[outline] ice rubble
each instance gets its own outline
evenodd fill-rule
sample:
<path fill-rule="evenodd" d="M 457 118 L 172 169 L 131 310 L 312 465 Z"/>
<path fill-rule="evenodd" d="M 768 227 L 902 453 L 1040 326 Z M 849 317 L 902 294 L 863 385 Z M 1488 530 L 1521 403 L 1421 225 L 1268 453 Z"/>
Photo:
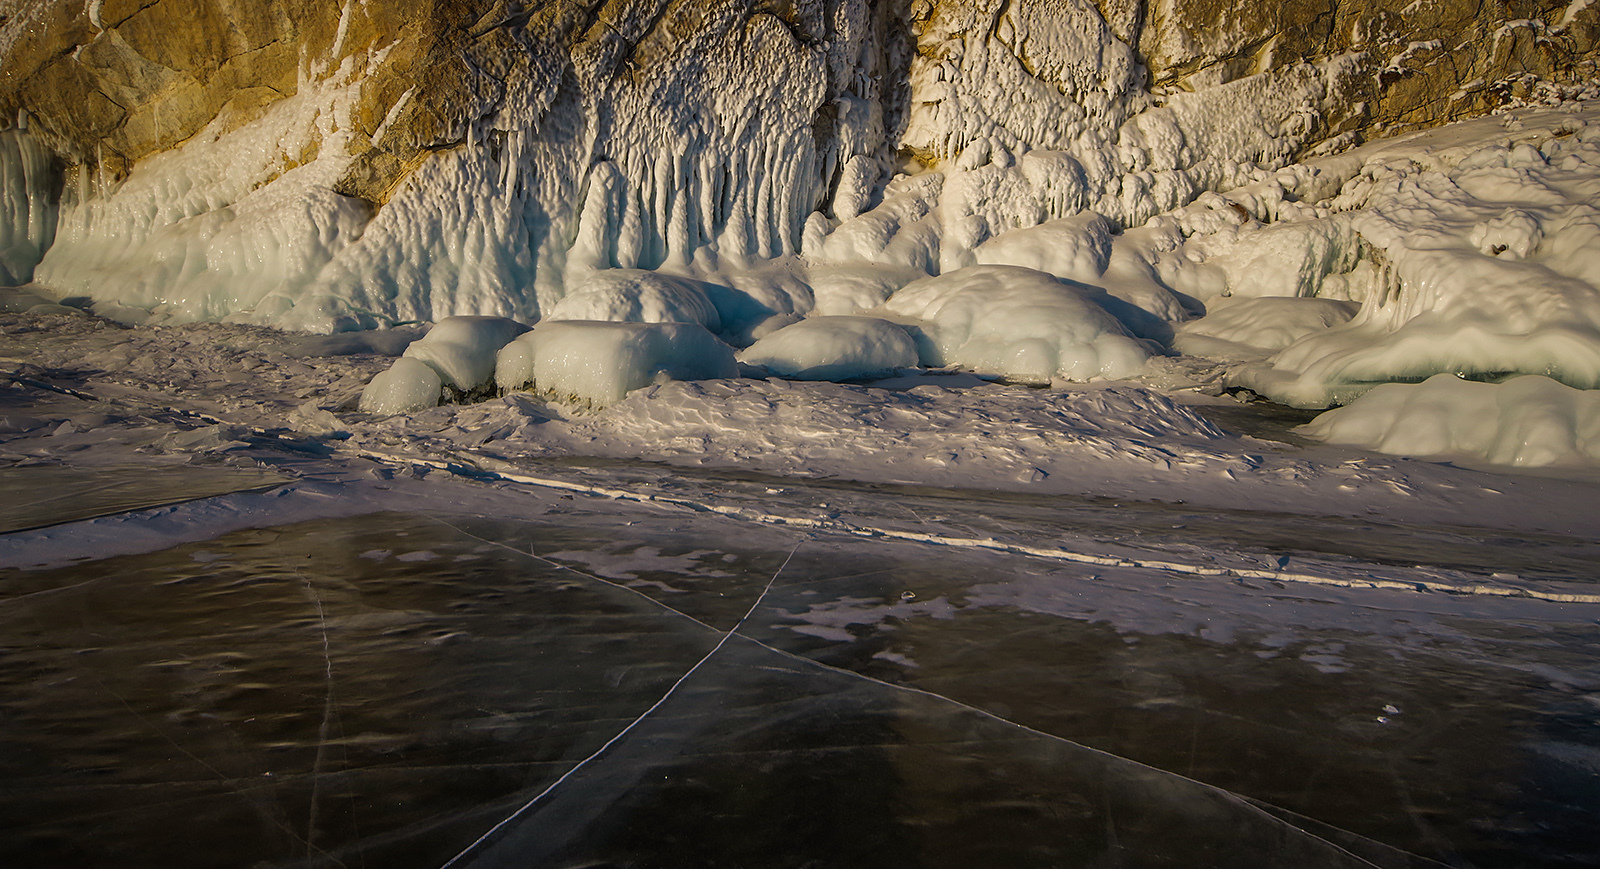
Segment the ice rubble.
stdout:
<path fill-rule="evenodd" d="M 1539 375 L 1525 375 L 1497 384 L 1467 381 L 1450 374 L 1438 374 L 1419 384 L 1383 383 L 1346 406 L 1321 415 L 1299 431 L 1324 441 L 1406 456 L 1479 459 L 1493 464 L 1529 467 L 1600 463 L 1600 391 L 1575 389 Z"/>

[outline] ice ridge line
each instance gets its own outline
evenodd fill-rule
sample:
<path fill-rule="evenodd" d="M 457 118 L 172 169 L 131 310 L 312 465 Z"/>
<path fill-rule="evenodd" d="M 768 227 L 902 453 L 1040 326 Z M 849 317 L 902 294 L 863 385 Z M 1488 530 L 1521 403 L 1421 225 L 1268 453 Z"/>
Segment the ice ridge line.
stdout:
<path fill-rule="evenodd" d="M 1554 603 L 1600 604 L 1600 594 L 1549 591 L 1519 587 L 1475 585 L 1434 581 L 1410 581 L 1375 578 L 1344 578 L 1263 568 L 1213 567 L 1153 559 L 1138 559 L 1096 555 L 1058 547 L 1039 547 L 982 537 L 957 537 L 850 524 L 839 520 L 784 516 L 758 512 L 742 507 L 708 504 L 690 499 L 644 493 L 553 478 L 537 477 L 506 470 L 489 470 L 460 455 L 455 462 L 362 450 L 361 454 L 372 460 L 404 464 L 420 464 L 464 476 L 479 478 L 489 477 L 515 483 L 622 500 L 671 506 L 769 525 L 804 528 L 874 538 L 884 538 L 934 545 L 987 550 L 1098 566 L 1149 569 L 1195 576 L 1227 577 L 1351 588 L 1368 588 L 1419 593 L 1437 593 L 1531 599 Z"/>

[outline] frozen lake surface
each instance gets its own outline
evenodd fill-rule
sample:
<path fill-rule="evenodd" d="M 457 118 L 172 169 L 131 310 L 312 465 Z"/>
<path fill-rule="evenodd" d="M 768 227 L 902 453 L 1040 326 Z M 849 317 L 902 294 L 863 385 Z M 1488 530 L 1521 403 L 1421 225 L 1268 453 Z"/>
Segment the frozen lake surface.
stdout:
<path fill-rule="evenodd" d="M 1599 861 L 1591 823 L 1600 806 L 1600 604 L 1419 590 L 1504 585 L 1514 564 L 1527 591 L 1596 593 L 1594 540 L 1276 517 L 1141 504 L 786 480 L 588 461 L 540 470 L 585 486 L 784 503 L 796 515 L 827 509 L 837 521 L 1115 554 L 1123 563 L 1100 564 L 814 528 L 429 473 L 299 482 L 270 491 L 217 496 L 226 469 L 194 469 L 197 502 L 155 510 L 220 530 L 209 539 L 49 568 L 4 570 L 0 858 L 7 866 L 445 866 L 711 866 L 1382 865 L 1579 866 Z M 1327 577 L 1413 579 L 1418 587 L 1349 587 L 1138 567 L 1161 557 L 1174 564 L 1260 565 Z M 226 529 L 254 504 L 343 501 L 342 514 Z M 117 516 L 8 537 L 89 539 Z M 181 468 L 151 498 L 168 503 Z M 0 469 L 0 486 L 37 470 Z M 259 487 L 260 475 L 239 474 L 234 489 Z"/>
<path fill-rule="evenodd" d="M 49 312 L 6 316 L 8 381 L 0 399 L 0 858 L 5 867 L 876 866 L 1587 866 L 1600 862 L 1592 822 L 1600 808 L 1600 526 L 1593 469 L 1511 472 L 1310 444 L 1290 431 L 1306 414 L 1142 382 L 1028 389 L 937 373 L 870 386 L 739 379 L 651 387 L 602 412 L 576 412 L 520 394 L 389 418 L 341 404 L 393 358 L 242 326 L 122 327 Z"/>

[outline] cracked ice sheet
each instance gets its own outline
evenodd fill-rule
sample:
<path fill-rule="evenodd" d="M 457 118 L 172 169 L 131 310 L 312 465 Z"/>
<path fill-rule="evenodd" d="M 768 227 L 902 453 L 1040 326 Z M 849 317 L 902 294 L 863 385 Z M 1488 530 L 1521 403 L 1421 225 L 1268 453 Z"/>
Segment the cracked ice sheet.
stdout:
<path fill-rule="evenodd" d="M 232 468 L 176 467 L 163 468 L 146 465 L 137 467 L 80 469 L 54 465 L 36 465 L 0 469 L 0 534 L 156 507 L 230 493 L 271 488 L 291 481 L 287 476 Z"/>
<path fill-rule="evenodd" d="M 1320 844 L 1193 779 L 1399 847 L 1439 857 L 1445 849 L 1485 863 L 1588 842 L 1573 808 L 1595 809 L 1559 783 L 1597 748 L 1576 717 L 1600 696 L 1600 661 L 1589 643 L 1597 608 L 1409 593 L 1278 587 L 1141 570 L 1057 567 L 1030 558 L 780 531 L 692 513 L 654 522 L 643 509 L 500 492 L 496 514 L 522 500 L 529 519 L 482 518 L 434 483 L 435 516 L 379 514 L 242 531 L 161 552 L 48 571 L 3 574 L 10 651 L 0 699 L 21 724 L 5 738 L 42 749 L 12 752 L 8 842 L 23 866 L 64 848 L 150 854 L 176 867 L 201 858 L 296 860 L 318 848 L 347 863 L 438 866 L 647 710 L 774 583 L 742 632 L 636 730 L 511 825 L 476 866 L 549 857 L 699 859 L 711 853 L 763 864 L 798 847 L 820 861 L 993 866 L 1090 857 L 1113 845 L 1096 834 L 1114 824 L 1126 847 L 1182 850 L 1198 865 L 1225 865 L 1243 852 L 1286 860 Z M 1350 833 L 1339 842 L 1397 866 L 1394 852 Z M 1523 810 L 1546 819 L 1537 832 L 1514 822 Z M 1219 852 L 1209 829 L 1224 830 L 1236 850 Z M 182 836 L 162 825 L 182 816 Z"/>

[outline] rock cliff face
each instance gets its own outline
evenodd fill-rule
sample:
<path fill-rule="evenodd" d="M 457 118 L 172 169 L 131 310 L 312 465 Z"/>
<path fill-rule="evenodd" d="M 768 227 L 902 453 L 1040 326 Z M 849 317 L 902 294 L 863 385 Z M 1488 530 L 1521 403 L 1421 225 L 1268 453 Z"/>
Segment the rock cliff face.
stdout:
<path fill-rule="evenodd" d="M 419 3 L 202 0 L 0 0 L 0 113 L 16 121 L 0 157 L 0 184 L 8 200 L 4 263 L 12 279 L 182 318 L 228 318 L 320 329 L 472 312 L 533 318 L 591 270 L 622 266 L 722 276 L 801 249 L 821 260 L 865 259 L 933 271 L 970 261 L 970 250 L 995 233 L 1090 209 L 1126 226 L 1317 147 L 1338 148 L 1366 136 L 1439 123 L 1566 83 L 1593 82 L 1600 3 L 1517 0 L 1463 4 L 1441 0 L 1155 0 L 547 0 L 435 0 Z M 893 179 L 913 158 L 938 171 Z"/>

